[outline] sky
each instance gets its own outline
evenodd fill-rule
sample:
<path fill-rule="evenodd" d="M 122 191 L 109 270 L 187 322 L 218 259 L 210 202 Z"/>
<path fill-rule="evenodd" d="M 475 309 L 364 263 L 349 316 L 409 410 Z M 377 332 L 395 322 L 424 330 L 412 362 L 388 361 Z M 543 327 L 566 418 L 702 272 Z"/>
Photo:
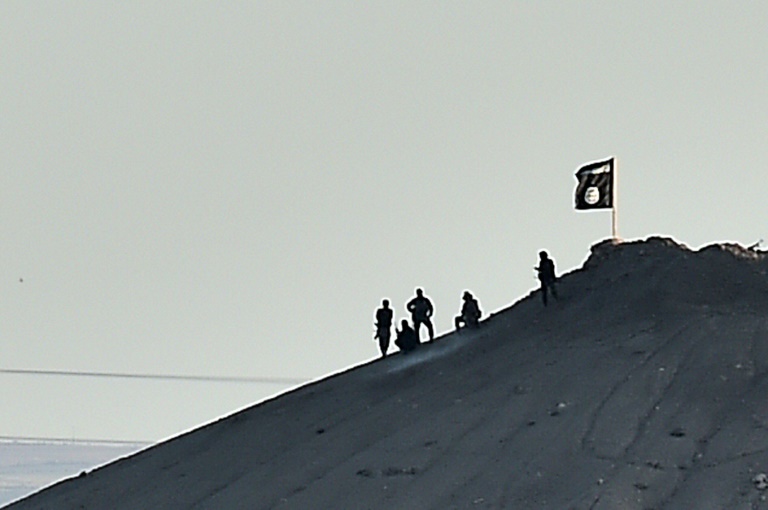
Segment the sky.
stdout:
<path fill-rule="evenodd" d="M 693 248 L 720 241 L 750 244 L 766 237 L 767 95 L 768 6 L 758 2 L 565 1 L 407 2 L 31 2 L 11 0 L 0 3 L 0 389 L 0 436 L 147 441 L 164 439 L 300 384 L 376 358 L 372 315 L 383 298 L 391 299 L 397 321 L 405 317 L 404 304 L 420 286 L 435 304 L 437 332 L 449 331 L 465 290 L 473 291 L 485 312 L 506 308 L 536 287 L 533 270 L 539 249 L 549 250 L 560 273 L 580 267 L 593 244 L 611 236 L 611 213 L 574 211 L 575 172 L 581 164 L 612 156 L 618 159 L 618 231 L 625 240 L 667 235 Z M 164 376 L 208 377 L 198 381 Z M 107 374 L 154 376 L 122 378 Z"/>

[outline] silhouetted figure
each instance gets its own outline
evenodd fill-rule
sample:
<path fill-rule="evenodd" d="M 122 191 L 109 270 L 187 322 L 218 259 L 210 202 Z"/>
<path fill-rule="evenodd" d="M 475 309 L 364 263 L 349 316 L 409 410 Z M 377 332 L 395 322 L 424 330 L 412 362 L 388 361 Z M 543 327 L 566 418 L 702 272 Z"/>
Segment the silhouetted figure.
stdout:
<path fill-rule="evenodd" d="M 420 327 L 422 323 L 427 327 L 430 343 L 434 338 L 434 331 L 431 319 L 434 312 L 433 306 L 430 300 L 424 296 L 422 288 L 416 288 L 416 296 L 407 303 L 406 308 L 411 314 L 414 329 L 419 339 L 420 337 Z"/>
<path fill-rule="evenodd" d="M 395 341 L 395 344 L 402 352 L 407 353 L 413 350 L 420 345 L 420 340 L 415 330 L 411 327 L 406 319 L 401 320 L 401 329 L 397 331 L 397 337 Z"/>
<path fill-rule="evenodd" d="M 375 316 L 376 320 L 375 326 L 376 330 L 375 338 L 378 339 L 379 347 L 381 351 L 382 357 L 385 357 L 390 343 L 393 314 L 393 310 L 389 306 L 389 300 L 385 299 L 382 302 L 382 307 L 376 310 Z"/>
<path fill-rule="evenodd" d="M 479 327 L 479 321 L 482 314 L 478 302 L 469 291 L 465 291 L 462 298 L 463 302 L 460 315 L 456 316 L 454 321 L 457 332 L 462 325 L 473 328 Z"/>
<path fill-rule="evenodd" d="M 548 292 L 551 292 L 554 298 L 558 299 L 556 288 L 556 278 L 554 261 L 550 259 L 546 251 L 540 251 L 539 256 L 540 257 L 539 264 L 535 269 L 537 270 L 538 278 L 541 283 L 542 298 L 544 306 L 547 306 L 548 298 Z"/>

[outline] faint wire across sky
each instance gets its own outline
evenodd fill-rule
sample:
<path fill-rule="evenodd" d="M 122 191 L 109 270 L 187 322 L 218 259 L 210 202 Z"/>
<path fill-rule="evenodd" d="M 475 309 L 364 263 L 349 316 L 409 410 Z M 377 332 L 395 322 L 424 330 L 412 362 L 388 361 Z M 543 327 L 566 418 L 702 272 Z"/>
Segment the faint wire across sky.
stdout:
<path fill-rule="evenodd" d="M 45 370 L 31 369 L 0 369 L 0 375 L 52 376 L 67 377 L 82 377 L 128 379 L 178 381 L 210 382 L 221 383 L 271 384 L 282 385 L 293 385 L 305 383 L 310 379 L 293 378 L 271 377 L 214 376 L 159 374 L 123 373 L 88 371 Z"/>
<path fill-rule="evenodd" d="M 0 435 L 0 446 L 5 444 L 26 445 L 69 445 L 102 446 L 131 447 L 142 448 L 156 443 L 149 441 L 112 439 L 63 438 L 53 437 L 13 436 L 12 436 Z"/>

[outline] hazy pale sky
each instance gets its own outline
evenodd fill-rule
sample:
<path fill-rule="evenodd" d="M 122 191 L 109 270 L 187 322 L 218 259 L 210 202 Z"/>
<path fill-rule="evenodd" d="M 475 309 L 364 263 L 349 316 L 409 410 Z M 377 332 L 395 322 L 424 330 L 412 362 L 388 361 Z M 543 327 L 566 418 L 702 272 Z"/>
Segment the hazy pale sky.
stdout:
<path fill-rule="evenodd" d="M 449 330 L 465 289 L 473 290 L 485 312 L 505 308 L 536 286 L 533 269 L 540 249 L 550 250 L 560 273 L 580 266 L 592 245 L 610 235 L 610 212 L 574 212 L 575 173 L 580 164 L 614 155 L 619 158 L 619 234 L 628 240 L 666 234 L 694 248 L 720 240 L 750 244 L 768 236 L 766 190 L 768 159 L 768 5 L 761 2 L 667 1 L 307 2 L 71 2 L 6 0 L 0 10 L 0 369 L 313 379 L 377 357 L 372 314 L 384 296 L 392 300 L 397 320 L 405 317 L 404 303 L 420 285 L 435 303 L 437 332 Z M 286 385 L 82 378 L 0 373 L 0 435 L 155 440 L 172 435 L 285 389 Z"/>

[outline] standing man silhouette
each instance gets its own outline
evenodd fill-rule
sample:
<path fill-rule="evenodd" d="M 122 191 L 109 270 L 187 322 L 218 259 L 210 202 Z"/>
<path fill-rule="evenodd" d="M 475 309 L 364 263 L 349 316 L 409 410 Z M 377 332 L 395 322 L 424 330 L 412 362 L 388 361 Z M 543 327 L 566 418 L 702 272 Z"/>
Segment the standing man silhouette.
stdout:
<path fill-rule="evenodd" d="M 434 330 L 431 318 L 434 312 L 433 306 L 431 302 L 427 297 L 423 295 L 423 290 L 420 288 L 416 288 L 416 296 L 407 303 L 406 308 L 411 314 L 414 329 L 417 335 L 420 336 L 420 327 L 422 323 L 426 326 L 429 336 L 429 342 L 434 341 Z"/>
<path fill-rule="evenodd" d="M 544 306 L 547 306 L 548 300 L 548 292 L 551 292 L 554 298 L 558 299 L 556 288 L 556 279 L 554 262 L 548 255 L 546 251 L 539 251 L 539 265 L 533 269 L 537 269 L 538 278 L 541 283 L 542 298 Z"/>
<path fill-rule="evenodd" d="M 382 307 L 376 310 L 375 316 L 376 320 L 375 326 L 376 330 L 375 338 L 378 339 L 379 347 L 383 359 L 386 355 L 390 342 L 393 315 L 393 311 L 389 306 L 389 300 L 385 298 L 382 302 Z"/>

